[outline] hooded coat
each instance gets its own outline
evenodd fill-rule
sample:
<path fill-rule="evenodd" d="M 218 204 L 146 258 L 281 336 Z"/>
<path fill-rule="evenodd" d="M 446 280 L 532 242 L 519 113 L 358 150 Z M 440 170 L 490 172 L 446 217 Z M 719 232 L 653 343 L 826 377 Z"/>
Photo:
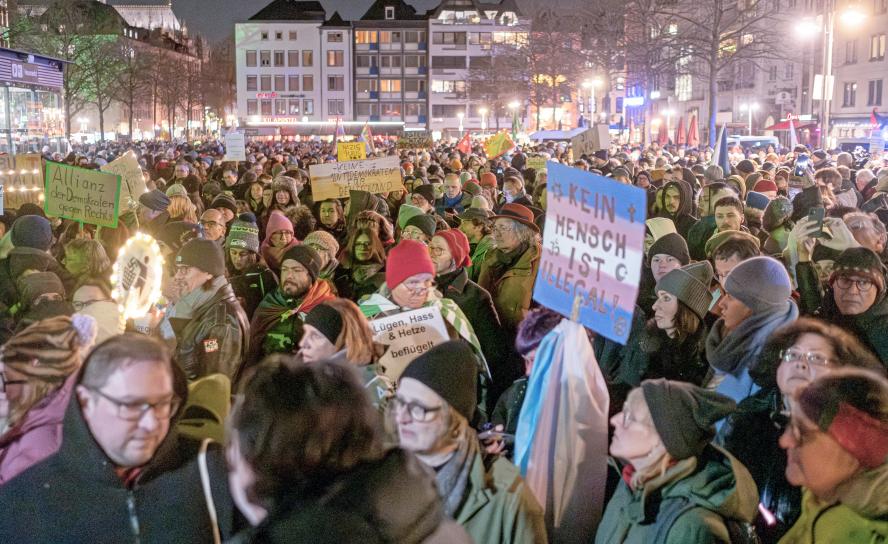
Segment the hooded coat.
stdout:
<path fill-rule="evenodd" d="M 27 247 L 14 247 L 5 259 L 0 260 L 0 304 L 11 307 L 21 300 L 17 281 L 25 271 L 30 270 L 41 272 L 51 272 L 57 275 L 62 282 L 67 292 L 72 293 L 75 284 L 75 280 L 62 265 L 47 252 Z"/>
<path fill-rule="evenodd" d="M 535 244 L 529 244 L 513 262 L 508 263 L 508 256 L 498 249 L 489 250 L 480 269 L 478 284 L 490 293 L 503 326 L 513 331 L 524 318 L 530 306 L 534 284 L 541 257 L 541 248 Z"/>
<path fill-rule="evenodd" d="M 687 240 L 690 229 L 697 222 L 697 218 L 693 215 L 694 207 L 694 203 L 692 189 L 686 182 L 674 180 L 664 184 L 658 193 L 657 198 L 658 217 L 664 217 L 672 220 L 678 233 Z M 679 209 L 674 213 L 666 211 L 665 200 L 666 191 L 671 188 L 675 188 L 679 191 L 680 199 Z"/>

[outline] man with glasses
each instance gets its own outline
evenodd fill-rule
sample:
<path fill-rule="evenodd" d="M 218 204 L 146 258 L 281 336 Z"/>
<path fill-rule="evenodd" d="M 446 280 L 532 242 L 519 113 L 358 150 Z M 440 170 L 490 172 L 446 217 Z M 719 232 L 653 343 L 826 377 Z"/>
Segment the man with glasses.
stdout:
<path fill-rule="evenodd" d="M 851 212 L 843 216 L 843 220 L 852 234 L 855 240 L 862 246 L 872 250 L 881 257 L 883 256 L 888 238 L 885 226 L 878 217 L 872 214 L 861 212 Z"/>
<path fill-rule="evenodd" d="M 217 209 L 207 209 L 201 216 L 199 222 L 203 229 L 205 239 L 213 241 L 222 244 L 225 238 L 226 232 L 226 226 L 224 218 L 221 212 Z"/>
<path fill-rule="evenodd" d="M 64 418 L 62 448 L 0 488 L 0 541 L 21 543 L 166 542 L 212 542 L 213 534 L 212 510 L 223 538 L 231 533 L 232 511 L 223 458 L 217 446 L 208 448 L 206 465 L 212 505 L 207 503 L 197 459 L 200 445 L 176 433 L 174 422 L 187 398 L 186 378 L 161 343 L 140 334 L 125 334 L 106 341 L 92 351 L 85 364 Z"/>

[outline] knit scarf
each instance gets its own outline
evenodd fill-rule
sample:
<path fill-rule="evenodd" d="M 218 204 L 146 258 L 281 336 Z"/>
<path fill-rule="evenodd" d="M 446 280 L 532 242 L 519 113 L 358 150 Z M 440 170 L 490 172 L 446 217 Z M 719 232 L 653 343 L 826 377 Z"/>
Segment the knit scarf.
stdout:
<path fill-rule="evenodd" d="M 719 319 L 713 327 L 706 340 L 706 356 L 711 366 L 717 370 L 731 374 L 737 377 L 755 367 L 766 339 L 778 328 L 797 319 L 799 314 L 799 310 L 794 301 L 789 301 L 786 310 L 766 313 L 755 314 L 748 317 L 736 328 L 723 337 L 723 318 Z"/>
<path fill-rule="evenodd" d="M 457 448 L 452 457 L 441 467 L 436 468 L 436 482 L 439 494 L 443 498 L 445 512 L 448 517 L 454 518 L 456 514 L 465 501 L 471 469 L 476 457 L 480 454 L 478 439 L 475 431 L 468 427 L 467 422 L 463 421 L 460 426 L 457 442 Z"/>
<path fill-rule="evenodd" d="M 307 313 L 317 305 L 334 297 L 330 284 L 325 281 L 317 281 L 312 286 L 301 301 L 287 297 L 280 288 L 268 294 L 256 310 L 251 327 L 254 336 L 266 331 L 278 320 L 285 321 L 294 315 Z"/>
<path fill-rule="evenodd" d="M 456 197 L 450 198 L 445 195 L 442 198 L 443 204 L 445 208 L 454 208 L 460 212 L 464 211 L 463 206 L 461 205 L 463 197 L 463 193 L 459 193 Z"/>
<path fill-rule="evenodd" d="M 524 242 L 512 251 L 508 252 L 498 249 L 494 251 L 488 252 L 487 257 L 491 262 L 490 267 L 490 277 L 493 278 L 501 279 L 504 273 L 513 267 L 520 259 L 529 248 L 529 244 Z"/>

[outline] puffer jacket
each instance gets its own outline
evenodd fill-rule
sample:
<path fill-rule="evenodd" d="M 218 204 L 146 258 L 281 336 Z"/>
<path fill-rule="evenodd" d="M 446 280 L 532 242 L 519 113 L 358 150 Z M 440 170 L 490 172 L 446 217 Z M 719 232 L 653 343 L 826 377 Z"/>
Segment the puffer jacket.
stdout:
<path fill-rule="evenodd" d="M 724 520 L 733 520 L 740 523 L 750 523 L 756 515 L 758 496 L 755 485 L 747 469 L 738 461 L 725 451 L 710 444 L 700 456 L 681 460 L 667 469 L 664 474 L 649 481 L 640 489 L 634 490 L 622 479 L 606 508 L 595 538 L 596 544 L 687 544 L 721 542 L 729 542 L 729 530 Z"/>

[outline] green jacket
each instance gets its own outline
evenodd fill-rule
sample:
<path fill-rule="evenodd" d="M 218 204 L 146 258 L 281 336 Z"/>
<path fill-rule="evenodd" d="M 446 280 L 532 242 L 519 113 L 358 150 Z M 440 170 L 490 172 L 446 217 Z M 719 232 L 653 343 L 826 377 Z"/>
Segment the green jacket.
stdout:
<path fill-rule="evenodd" d="M 888 462 L 879 467 L 860 473 L 837 488 L 836 493 L 838 500 L 833 502 L 821 501 L 806 489 L 803 495 L 801 516 L 785 536 L 780 540 L 780 544 L 868 544 L 888 542 L 888 478 Z"/>
<path fill-rule="evenodd" d="M 502 253 L 499 249 L 492 249 L 485 258 L 480 271 L 478 283 L 491 294 L 502 324 L 507 329 L 516 330 L 518 325 L 522 321 L 530 307 L 534 285 L 540 261 L 541 249 L 537 244 L 531 244 L 518 259 L 514 265 L 501 272 L 499 263 Z"/>
<path fill-rule="evenodd" d="M 466 267 L 470 279 L 477 283 L 480 275 L 481 268 L 487 254 L 493 247 L 493 241 L 492 236 L 486 235 L 476 244 L 470 257 L 472 262 L 471 266 Z"/>
<path fill-rule="evenodd" d="M 517 467 L 503 457 L 497 457 L 488 470 L 483 457 L 479 452 L 476 457 L 470 470 L 465 502 L 454 517 L 456 522 L 460 524 L 477 544 L 493 543 L 502 544 L 546 544 L 547 538 L 542 510 L 537 500 L 521 477 Z"/>
<path fill-rule="evenodd" d="M 695 506 L 677 517 L 666 531 L 665 543 L 670 544 L 687 544 L 729 542 L 729 535 L 724 520 L 729 518 L 750 524 L 757 512 L 758 495 L 755 484 L 746 468 L 727 452 L 711 445 L 698 457 L 681 460 L 667 469 L 664 474 L 647 482 L 641 490 L 631 490 L 625 481 L 621 480 L 614 495 L 607 506 L 595 539 L 596 544 L 653 544 L 670 509 L 689 501 Z"/>

